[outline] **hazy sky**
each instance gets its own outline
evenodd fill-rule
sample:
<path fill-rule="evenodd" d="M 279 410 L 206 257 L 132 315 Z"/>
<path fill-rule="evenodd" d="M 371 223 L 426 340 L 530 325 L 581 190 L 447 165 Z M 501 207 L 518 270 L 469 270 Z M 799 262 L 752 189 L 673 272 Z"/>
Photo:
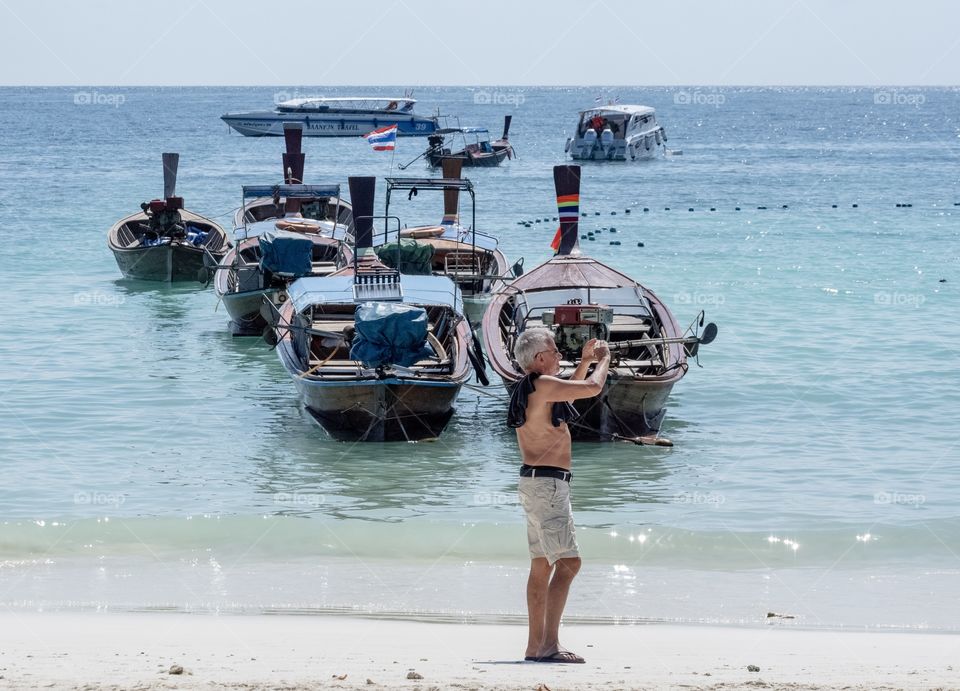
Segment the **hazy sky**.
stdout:
<path fill-rule="evenodd" d="M 485 1 L 391 0 L 346 1 L 262 0 L 95 0 L 88 2 L 41 0 L 0 0 L 0 85 L 446 85 L 450 84 L 601 85 L 737 84 L 744 85 L 956 85 L 960 54 L 960 3 L 955 0 L 667 0 L 657 3 L 621 0 Z"/>

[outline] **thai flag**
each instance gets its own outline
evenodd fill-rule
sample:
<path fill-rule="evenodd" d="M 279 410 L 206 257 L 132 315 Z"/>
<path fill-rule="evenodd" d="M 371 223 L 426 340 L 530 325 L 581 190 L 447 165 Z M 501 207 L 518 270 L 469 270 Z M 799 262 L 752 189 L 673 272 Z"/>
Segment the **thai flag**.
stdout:
<path fill-rule="evenodd" d="M 386 126 L 372 131 L 363 136 L 375 151 L 394 151 L 395 149 L 398 125 L 394 125 Z"/>

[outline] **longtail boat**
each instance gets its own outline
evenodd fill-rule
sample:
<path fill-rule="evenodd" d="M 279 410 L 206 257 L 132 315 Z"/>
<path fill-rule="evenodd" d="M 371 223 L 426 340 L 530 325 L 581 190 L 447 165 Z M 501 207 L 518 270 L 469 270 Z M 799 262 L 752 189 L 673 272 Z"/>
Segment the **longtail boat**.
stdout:
<path fill-rule="evenodd" d="M 350 204 L 340 198 L 340 185 L 303 185 L 304 155 L 301 150 L 302 131 L 299 125 L 288 125 L 285 129 L 286 151 L 283 155 L 284 185 L 244 185 L 241 204 L 236 214 L 235 246 L 213 266 L 207 267 L 213 272 L 215 289 L 230 317 L 229 331 L 236 336 L 261 335 L 267 324 L 260 311 L 264 297 L 277 305 L 286 299 L 285 289 L 296 277 L 328 275 L 349 264 L 354 256 L 349 245 L 351 239 L 352 213 Z M 299 244 L 306 245 L 304 261 L 291 265 L 280 260 L 288 248 Z M 210 280 L 208 272 L 201 280 Z"/>
<path fill-rule="evenodd" d="M 516 338 L 528 328 L 541 327 L 550 330 L 562 355 L 560 377 L 569 377 L 578 366 L 583 345 L 593 337 L 609 341 L 613 358 L 604 390 L 599 397 L 574 402 L 581 418 L 569 425 L 574 438 L 589 440 L 622 440 L 669 445 L 659 434 L 670 390 L 688 371 L 688 357 L 697 356 L 699 346 L 715 339 L 716 325 L 708 324 L 701 334 L 685 335 L 668 307 L 654 292 L 627 275 L 581 253 L 578 244 L 580 166 L 564 165 L 553 168 L 560 222 L 558 253 L 552 258 L 497 290 L 482 320 L 487 356 L 494 370 L 510 389 L 525 374 L 512 356 Z M 694 325 L 703 326 L 702 311 Z"/>
<path fill-rule="evenodd" d="M 449 278 L 434 275 L 410 276 L 381 263 L 372 249 L 375 177 L 350 177 L 349 182 L 355 217 L 356 251 L 353 265 L 329 276 L 296 279 L 288 288 L 289 299 L 277 308 L 264 305 L 274 313 L 272 339 L 282 363 L 296 385 L 306 410 L 336 439 L 367 441 L 412 441 L 438 437 L 452 416 L 457 395 L 469 376 L 475 357 L 471 349 L 472 332 L 464 314 L 460 290 Z"/>
<path fill-rule="evenodd" d="M 211 256 L 219 260 L 229 250 L 229 241 L 223 228 L 212 220 L 185 209 L 183 198 L 176 196 L 176 183 L 179 157 L 177 153 L 163 153 L 164 197 L 141 203 L 141 211 L 117 221 L 108 231 L 108 244 L 125 278 L 156 281 L 175 281 L 196 280 L 198 272 L 204 265 L 205 257 Z"/>
<path fill-rule="evenodd" d="M 433 168 L 441 167 L 445 161 L 453 159 L 460 161 L 462 166 L 473 167 L 497 167 L 505 160 L 514 158 L 514 149 L 508 138 L 512 115 L 506 115 L 504 119 L 504 128 L 501 138 L 490 142 L 488 129 L 481 127 L 462 127 L 441 129 L 428 137 L 428 149 L 425 155 Z M 446 144 L 450 139 L 462 141 L 463 145 L 459 150 L 454 150 Z"/>

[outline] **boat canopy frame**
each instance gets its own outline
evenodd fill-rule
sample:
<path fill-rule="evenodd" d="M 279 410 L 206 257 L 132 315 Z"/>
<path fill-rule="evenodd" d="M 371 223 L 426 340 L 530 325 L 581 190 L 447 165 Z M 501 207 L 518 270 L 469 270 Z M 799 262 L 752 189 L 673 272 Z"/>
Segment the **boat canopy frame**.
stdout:
<path fill-rule="evenodd" d="M 387 187 L 385 205 L 385 214 L 389 215 L 391 197 L 394 190 L 403 191 L 408 191 L 410 197 L 421 190 L 440 191 L 455 190 L 468 193 L 471 201 L 471 224 L 470 228 L 471 240 L 471 252 L 476 254 L 476 205 L 475 190 L 472 182 L 467 178 L 426 178 L 402 177 L 398 178 L 386 177 Z M 385 235 L 387 230 L 385 224 Z"/>

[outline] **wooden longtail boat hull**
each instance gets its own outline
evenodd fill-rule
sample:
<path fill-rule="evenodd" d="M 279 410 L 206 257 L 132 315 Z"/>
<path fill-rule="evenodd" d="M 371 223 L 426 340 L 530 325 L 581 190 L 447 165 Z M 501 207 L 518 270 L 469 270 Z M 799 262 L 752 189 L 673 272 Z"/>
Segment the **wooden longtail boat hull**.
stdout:
<path fill-rule="evenodd" d="M 262 274 L 256 264 L 241 266 L 239 272 L 235 266 L 237 252 L 243 252 L 251 250 L 258 246 L 259 238 L 250 238 L 242 241 L 222 258 L 215 272 L 214 284 L 216 293 L 222 302 L 230 318 L 230 330 L 236 336 L 260 336 L 267 324 L 261 313 L 264 297 L 275 304 L 282 302 L 283 285 L 262 286 Z M 334 239 L 322 236 L 304 235 L 315 242 L 315 252 L 324 249 L 337 255 L 336 262 L 325 271 L 318 271 L 316 275 L 326 275 L 347 266 L 353 259 L 353 252 L 347 245 Z M 256 285 L 247 288 L 237 283 L 242 280 L 248 280 Z"/>
<path fill-rule="evenodd" d="M 285 338 L 279 343 L 277 350 L 282 363 L 293 379 L 305 408 L 331 436 L 340 441 L 413 441 L 435 438 L 440 435 L 453 415 L 455 402 L 463 383 L 467 380 L 469 373 L 467 363 L 463 363 L 458 376 L 446 381 L 427 382 L 395 377 L 324 381 L 317 377 L 303 376 L 289 338 Z"/>
<path fill-rule="evenodd" d="M 356 214 L 356 260 L 354 266 L 346 267 L 325 278 L 301 278 L 289 285 L 288 300 L 280 307 L 277 322 L 277 351 L 281 362 L 294 381 L 305 408 L 335 439 L 355 441 L 412 441 L 438 437 L 453 414 L 457 394 L 470 375 L 470 348 L 472 332 L 463 314 L 462 299 L 453 282 L 442 276 L 405 276 L 383 265 L 372 250 L 374 177 L 350 178 L 349 183 Z M 356 331 L 356 307 L 361 303 L 384 301 L 425 309 L 430 326 L 426 336 L 434 355 L 402 367 L 383 362 L 366 365 L 353 359 Z"/>
<path fill-rule="evenodd" d="M 570 299 L 580 299 L 586 304 L 592 301 L 601 303 L 615 294 L 635 294 L 634 306 L 618 303 L 615 321 L 628 321 L 625 315 L 649 310 L 649 322 L 660 338 L 679 338 L 681 329 L 670 311 L 653 292 L 622 274 L 594 260 L 582 257 L 557 257 L 523 275 L 494 295 L 482 321 L 486 352 L 492 367 L 510 389 L 524 374 L 514 363 L 507 342 L 510 330 L 516 327 L 512 314 L 515 296 L 525 293 L 530 304 L 539 305 L 532 312 L 550 306 L 567 304 Z M 686 354 L 681 344 L 661 346 L 661 366 L 640 372 L 636 368 L 613 361 L 603 394 L 595 398 L 574 402 L 582 417 L 570 426 L 572 437 L 581 440 L 610 440 L 616 435 L 632 438 L 656 433 L 660 427 L 671 390 L 687 371 Z M 575 363 L 569 361 L 560 376 L 570 376 Z M 593 284 L 588 290 L 581 279 L 585 274 Z M 611 331 L 610 342 L 617 343 L 618 331 Z M 575 262 L 579 268 L 570 265 Z"/>
<path fill-rule="evenodd" d="M 599 396 L 574 402 L 581 417 L 569 426 L 574 439 L 603 440 L 644 437 L 659 432 L 670 391 L 688 370 L 684 345 L 670 339 L 680 339 L 682 331 L 668 307 L 651 291 L 632 278 L 580 252 L 577 246 L 580 169 L 576 166 L 557 166 L 554 170 L 561 224 L 558 255 L 496 290 L 482 321 L 486 351 L 493 369 L 510 389 L 525 375 L 512 353 L 517 335 L 530 328 L 550 328 L 562 355 L 560 377 L 570 377 L 578 364 L 582 343 L 592 337 L 609 340 L 613 357 L 604 389 Z M 578 313 L 580 305 L 595 314 L 613 315 L 598 322 L 596 317 L 559 322 L 555 315 Z"/>
<path fill-rule="evenodd" d="M 229 249 L 225 231 L 213 221 L 183 209 L 180 213 L 184 221 L 202 227 L 211 235 L 207 244 L 214 243 L 213 248 L 174 239 L 162 245 L 144 246 L 132 244 L 130 236 L 125 243 L 120 236 L 123 227 L 131 223 L 147 223 L 148 219 L 145 213 L 134 214 L 119 221 L 108 231 L 108 245 L 124 278 L 153 281 L 196 281 L 200 270 L 204 265 L 204 256 L 208 252 L 217 260 L 221 259 Z"/>
<path fill-rule="evenodd" d="M 444 160 L 457 160 L 461 161 L 464 167 L 498 167 L 510 154 L 510 147 L 495 147 L 493 151 L 489 152 L 469 153 L 462 151 L 446 154 L 437 152 L 432 153 L 428 156 L 430 164 L 433 168 L 441 167 Z"/>

